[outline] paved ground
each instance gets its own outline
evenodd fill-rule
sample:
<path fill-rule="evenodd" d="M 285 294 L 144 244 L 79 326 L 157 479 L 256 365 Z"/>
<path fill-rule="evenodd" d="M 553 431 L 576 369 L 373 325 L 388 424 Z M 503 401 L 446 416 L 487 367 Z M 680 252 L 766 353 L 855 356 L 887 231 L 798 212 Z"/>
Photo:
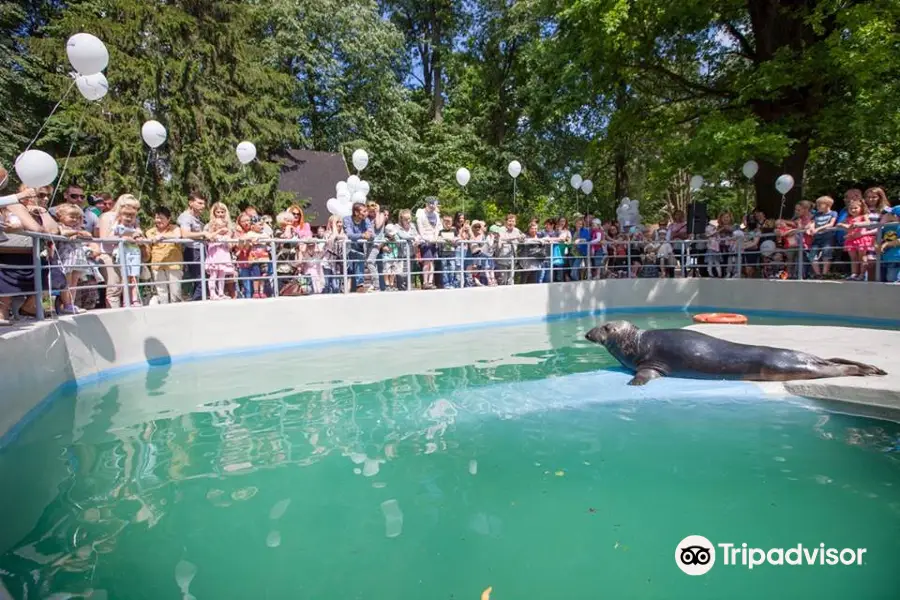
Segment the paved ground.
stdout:
<path fill-rule="evenodd" d="M 688 328 L 735 342 L 787 348 L 810 353 L 824 358 L 839 357 L 875 365 L 887 371 L 888 375 L 880 377 L 852 377 L 773 383 L 766 383 L 763 387 L 771 393 L 781 387 L 789 393 L 822 401 L 859 413 L 900 421 L 900 331 L 842 327 L 811 326 L 693 325 Z"/>

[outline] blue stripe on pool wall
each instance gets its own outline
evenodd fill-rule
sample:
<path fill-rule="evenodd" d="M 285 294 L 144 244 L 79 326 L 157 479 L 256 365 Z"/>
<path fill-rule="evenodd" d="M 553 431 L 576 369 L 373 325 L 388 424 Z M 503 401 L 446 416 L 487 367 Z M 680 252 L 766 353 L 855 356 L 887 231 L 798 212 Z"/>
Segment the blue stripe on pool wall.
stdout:
<path fill-rule="evenodd" d="M 649 306 L 604 308 L 531 317 L 374 334 L 305 340 L 280 344 L 184 354 L 151 358 L 146 361 L 119 366 L 63 383 L 37 404 L 0 438 L 0 450 L 17 438 L 25 428 L 49 407 L 55 399 L 70 393 L 78 388 L 134 372 L 145 371 L 155 367 L 228 357 L 257 355 L 295 349 L 376 341 L 392 340 L 446 333 L 453 333 L 503 327 L 621 314 L 693 314 L 709 312 L 733 312 L 737 309 L 714 306 L 692 306 L 672 305 L 668 306 Z M 738 310 L 742 314 L 749 316 L 835 322 L 850 325 L 900 327 L 900 319 L 892 319 L 771 310 Z"/>

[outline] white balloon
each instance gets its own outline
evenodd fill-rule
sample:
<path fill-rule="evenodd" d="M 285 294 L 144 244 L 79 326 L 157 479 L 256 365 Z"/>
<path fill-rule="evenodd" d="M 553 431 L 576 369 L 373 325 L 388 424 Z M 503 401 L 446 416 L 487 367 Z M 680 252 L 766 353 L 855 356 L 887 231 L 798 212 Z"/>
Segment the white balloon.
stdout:
<path fill-rule="evenodd" d="M 690 180 L 690 189 L 693 191 L 697 191 L 703 186 L 704 182 L 704 178 L 699 175 L 694 175 Z"/>
<path fill-rule="evenodd" d="M 350 202 L 351 200 L 351 191 L 350 193 L 348 189 L 342 193 L 340 193 L 336 195 L 336 199 L 342 202 Z"/>
<path fill-rule="evenodd" d="M 581 190 L 585 195 L 589 195 L 593 189 L 593 185 L 591 180 L 584 180 L 581 184 Z"/>
<path fill-rule="evenodd" d="M 353 203 L 366 203 L 366 194 L 361 191 L 356 191 L 352 194 L 351 199 Z"/>
<path fill-rule="evenodd" d="M 522 170 L 522 165 L 517 161 L 515 160 L 508 164 L 508 172 L 512 178 L 516 178 L 519 176 Z"/>
<path fill-rule="evenodd" d="M 329 213 L 333 215 L 339 215 L 340 211 L 341 203 L 335 198 L 331 198 L 326 202 L 326 207 Z"/>
<path fill-rule="evenodd" d="M 239 143 L 236 149 L 236 153 L 241 164 L 247 164 L 253 161 L 256 157 L 257 152 L 254 144 L 248 141 L 244 141 Z"/>
<path fill-rule="evenodd" d="M 338 216 L 342 218 L 350 216 L 352 213 L 352 203 L 348 197 L 345 201 L 340 201 L 337 207 L 338 211 Z"/>
<path fill-rule="evenodd" d="M 371 188 L 369 182 L 364 180 L 361 180 L 358 185 L 357 188 L 358 190 L 363 192 L 366 196 L 368 194 Z"/>
<path fill-rule="evenodd" d="M 349 189 L 348 185 L 346 181 L 341 181 L 336 184 L 336 193 L 339 198 L 342 195 L 349 195 Z"/>
<path fill-rule="evenodd" d="M 92 75 L 79 75 L 76 79 L 76 85 L 80 93 L 89 101 L 95 101 L 101 99 L 107 94 L 109 87 L 106 77 L 101 73 L 96 73 Z"/>
<path fill-rule="evenodd" d="M 583 182 L 583 180 L 580 174 L 573 174 L 570 180 L 570 184 L 572 188 L 577 190 L 580 189 Z"/>
<path fill-rule="evenodd" d="M 151 120 L 144 123 L 141 130 L 141 134 L 143 139 L 148 146 L 152 148 L 156 148 L 162 145 L 165 141 L 167 137 L 167 133 L 165 128 L 159 121 Z"/>
<path fill-rule="evenodd" d="M 358 171 L 362 171 L 367 167 L 369 160 L 368 155 L 365 150 L 361 149 L 357 149 L 352 156 L 352 161 L 354 166 Z"/>
<path fill-rule="evenodd" d="M 348 189 L 352 192 L 350 193 L 357 191 L 359 188 L 360 178 L 355 175 L 351 175 L 347 180 Z"/>
<path fill-rule="evenodd" d="M 49 185 L 56 179 L 58 172 L 58 166 L 56 161 L 48 154 L 39 150 L 28 150 L 18 156 L 15 162 L 15 170 L 19 178 L 26 186 L 34 188 Z"/>
<path fill-rule="evenodd" d="M 788 193 L 794 186 L 794 180 L 792 176 L 788 174 L 782 174 L 776 181 L 775 186 L 778 192 L 784 195 Z"/>
<path fill-rule="evenodd" d="M 109 60 L 109 53 L 102 41 L 95 36 L 85 33 L 79 33 L 70 37 L 67 42 L 67 56 L 74 69 L 81 75 L 93 75 L 101 72 L 107 67 Z"/>
<path fill-rule="evenodd" d="M 752 179 L 758 171 L 758 163 L 753 160 L 749 160 L 743 165 L 742 169 L 743 173 L 748 179 Z"/>
<path fill-rule="evenodd" d="M 471 175 L 468 169 L 462 167 L 457 170 L 456 175 L 456 180 L 459 185 L 465 187 L 470 180 Z"/>

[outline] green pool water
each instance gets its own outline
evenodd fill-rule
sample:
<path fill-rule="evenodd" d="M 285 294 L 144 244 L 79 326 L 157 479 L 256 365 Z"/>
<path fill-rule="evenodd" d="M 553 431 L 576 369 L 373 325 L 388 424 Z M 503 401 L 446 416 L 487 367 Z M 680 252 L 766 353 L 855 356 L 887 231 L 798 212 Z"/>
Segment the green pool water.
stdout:
<path fill-rule="evenodd" d="M 491 585 L 491 600 L 638 598 L 898 598 L 900 541 L 900 425 L 829 413 L 804 401 L 762 399 L 733 385 L 717 395 L 702 387 L 696 395 L 677 380 L 657 380 L 648 398 L 626 386 L 609 354 L 582 339 L 594 318 L 179 363 L 102 381 L 59 399 L 0 453 L 0 578 L 13 598 L 214 599 L 477 599 Z M 720 564 L 699 578 L 684 575 L 673 561 L 677 543 L 689 535 L 763 548 L 824 545 L 868 549 L 862 566 L 731 567 Z M 686 315 L 634 315 L 630 319 L 644 327 L 684 326 Z"/>

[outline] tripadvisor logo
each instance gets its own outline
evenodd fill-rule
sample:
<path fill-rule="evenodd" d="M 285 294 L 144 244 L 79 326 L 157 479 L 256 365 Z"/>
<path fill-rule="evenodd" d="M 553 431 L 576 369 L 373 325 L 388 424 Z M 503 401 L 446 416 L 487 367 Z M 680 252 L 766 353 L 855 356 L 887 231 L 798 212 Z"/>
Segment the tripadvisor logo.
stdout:
<path fill-rule="evenodd" d="M 826 547 L 823 542 L 816 546 L 808 547 L 801 544 L 787 548 L 776 548 L 766 549 L 751 547 L 747 544 L 723 543 L 714 544 L 704 536 L 690 535 L 682 540 L 676 547 L 675 560 L 678 567 L 685 573 L 693 576 L 707 574 L 716 563 L 718 558 L 723 566 L 742 566 L 751 570 L 759 566 L 767 564 L 772 566 L 795 565 L 847 566 L 863 564 L 863 557 L 867 550 L 863 548 L 845 548 L 841 549 Z"/>

